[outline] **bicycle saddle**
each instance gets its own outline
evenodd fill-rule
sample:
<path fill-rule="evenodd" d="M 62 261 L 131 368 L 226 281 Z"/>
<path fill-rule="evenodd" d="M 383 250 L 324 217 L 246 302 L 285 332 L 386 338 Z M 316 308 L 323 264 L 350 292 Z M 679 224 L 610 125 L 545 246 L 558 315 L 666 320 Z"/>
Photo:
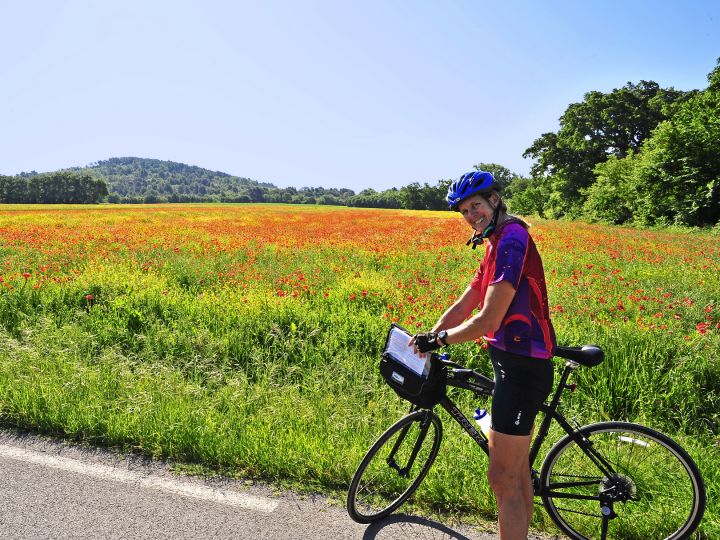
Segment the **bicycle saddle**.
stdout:
<path fill-rule="evenodd" d="M 604 359 L 604 352 L 598 345 L 584 345 L 583 346 L 571 347 L 565 347 L 557 346 L 555 353 L 555 356 L 571 360 L 585 366 L 590 367 L 600 364 Z"/>

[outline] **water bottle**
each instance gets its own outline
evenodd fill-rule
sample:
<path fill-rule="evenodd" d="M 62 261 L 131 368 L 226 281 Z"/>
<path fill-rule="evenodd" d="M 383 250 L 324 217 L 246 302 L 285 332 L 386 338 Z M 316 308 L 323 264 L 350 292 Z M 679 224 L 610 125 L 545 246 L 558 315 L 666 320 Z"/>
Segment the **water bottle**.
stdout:
<path fill-rule="evenodd" d="M 474 414 L 474 418 L 482 433 L 487 437 L 491 426 L 491 415 L 488 410 L 484 409 L 477 408 Z"/>

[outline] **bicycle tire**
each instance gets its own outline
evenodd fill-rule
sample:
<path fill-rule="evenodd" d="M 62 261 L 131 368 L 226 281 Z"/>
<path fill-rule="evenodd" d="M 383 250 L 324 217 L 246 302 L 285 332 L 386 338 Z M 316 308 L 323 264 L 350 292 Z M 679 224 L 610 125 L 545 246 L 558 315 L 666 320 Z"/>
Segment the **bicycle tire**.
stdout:
<path fill-rule="evenodd" d="M 442 424 L 437 414 L 430 410 L 418 410 L 402 418 L 385 431 L 369 450 L 360 464 L 350 484 L 347 500 L 347 511 L 351 518 L 358 523 L 370 523 L 381 519 L 392 513 L 413 494 L 425 477 L 437 455 L 442 437 Z M 403 475 L 400 471 L 404 469 L 416 446 L 418 450 L 407 474 Z M 395 469 L 390 463 L 389 457 L 398 441 L 401 441 L 394 454 Z"/>
<path fill-rule="evenodd" d="M 664 434 L 641 425 L 624 422 L 602 422 L 579 428 L 584 437 L 592 443 L 592 448 L 610 464 L 614 471 L 611 479 L 601 473 L 599 468 L 585 453 L 571 436 L 565 436 L 550 449 L 542 465 L 540 480 L 542 502 L 550 517 L 565 534 L 576 540 L 594 540 L 602 537 L 603 518 L 600 501 L 563 498 L 557 495 L 582 495 L 599 497 L 601 492 L 606 499 L 609 495 L 613 503 L 604 505 L 617 517 L 607 520 L 607 538 L 638 539 L 660 538 L 671 540 L 688 538 L 701 521 L 706 506 L 706 494 L 703 479 L 694 461 L 677 443 Z"/>

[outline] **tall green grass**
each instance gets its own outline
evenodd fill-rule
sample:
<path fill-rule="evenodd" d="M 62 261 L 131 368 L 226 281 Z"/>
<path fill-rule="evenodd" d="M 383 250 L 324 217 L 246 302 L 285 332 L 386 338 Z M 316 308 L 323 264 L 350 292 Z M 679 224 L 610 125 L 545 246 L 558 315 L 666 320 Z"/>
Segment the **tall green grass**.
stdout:
<path fill-rule="evenodd" d="M 0 411 L 4 424 L 27 427 L 73 439 L 121 447 L 226 474 L 295 483 L 314 489 L 342 493 L 370 443 L 408 408 L 380 380 L 376 366 L 385 333 L 392 318 L 416 328 L 428 328 L 465 285 L 479 254 L 451 246 L 435 250 L 367 250 L 359 243 L 354 251 L 321 244 L 292 250 L 273 244 L 239 248 L 211 256 L 161 245 L 140 254 L 124 248 L 101 260 L 76 260 L 72 279 L 32 287 L 33 279 L 15 278 L 13 287 L 0 288 Z M 708 483 L 709 503 L 702 530 L 707 538 L 720 537 L 718 425 L 720 406 L 720 331 L 695 332 L 696 321 L 705 305 L 718 305 L 718 285 L 710 276 L 702 284 L 702 267 L 690 273 L 649 261 L 612 259 L 634 289 L 671 291 L 676 298 L 692 298 L 692 306 L 681 307 L 688 321 L 673 320 L 671 332 L 640 328 L 633 306 L 626 307 L 627 321 L 586 295 L 592 289 L 611 296 L 616 280 L 604 253 L 588 251 L 572 257 L 550 248 L 564 242 L 548 236 L 561 234 L 542 222 L 536 235 L 545 259 L 557 333 L 564 344 L 598 343 L 605 349 L 607 360 L 597 368 L 576 370 L 577 392 L 565 396 L 563 412 L 580 423 L 613 419 L 643 422 L 676 438 L 695 457 Z M 495 503 L 485 478 L 486 459 L 456 425 L 447 422 L 439 460 L 416 495 L 416 503 L 426 509 L 492 518 Z M 488 357 L 475 343 L 452 347 L 455 360 L 489 371 Z M 232 268 L 252 269 L 253 279 L 231 281 L 224 275 Z M 5 260 L 15 262 L 22 246 L 4 249 Z M 587 265 L 607 265 L 607 271 L 592 279 Z M 467 413 L 480 404 L 458 395 L 458 401 Z M 550 520 L 538 510 L 534 526 L 547 527 Z M 585 271 L 578 285 L 571 285 L 581 268 Z M 608 280 L 606 286 L 599 286 L 591 279 Z"/>

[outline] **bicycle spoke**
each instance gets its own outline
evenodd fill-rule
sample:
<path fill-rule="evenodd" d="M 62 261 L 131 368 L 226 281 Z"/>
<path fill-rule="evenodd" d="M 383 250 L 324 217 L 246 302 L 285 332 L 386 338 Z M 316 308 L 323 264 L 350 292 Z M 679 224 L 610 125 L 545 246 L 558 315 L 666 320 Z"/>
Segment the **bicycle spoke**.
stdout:
<path fill-rule="evenodd" d="M 574 441 L 568 438 L 548 454 L 548 466 L 543 466 L 543 501 L 551 516 L 573 538 L 599 538 L 606 520 L 609 538 L 621 532 L 623 538 L 642 539 L 650 537 L 673 538 L 675 533 L 682 535 L 683 528 L 696 519 L 699 502 L 697 479 L 683 458 L 670 448 L 674 443 L 658 438 L 663 436 L 640 426 L 620 423 L 607 423 L 610 427 L 589 432 L 585 435 L 592 443 L 593 451 L 601 455 L 613 472 L 607 476 L 597 474 L 597 467 Z M 603 506 L 608 515 L 608 520 L 603 519 Z"/>
<path fill-rule="evenodd" d="M 567 508 L 557 507 L 557 509 L 562 511 L 588 516 L 593 518 L 602 519 L 602 515 L 600 513 L 592 514 L 573 509 L 569 508 Z"/>

